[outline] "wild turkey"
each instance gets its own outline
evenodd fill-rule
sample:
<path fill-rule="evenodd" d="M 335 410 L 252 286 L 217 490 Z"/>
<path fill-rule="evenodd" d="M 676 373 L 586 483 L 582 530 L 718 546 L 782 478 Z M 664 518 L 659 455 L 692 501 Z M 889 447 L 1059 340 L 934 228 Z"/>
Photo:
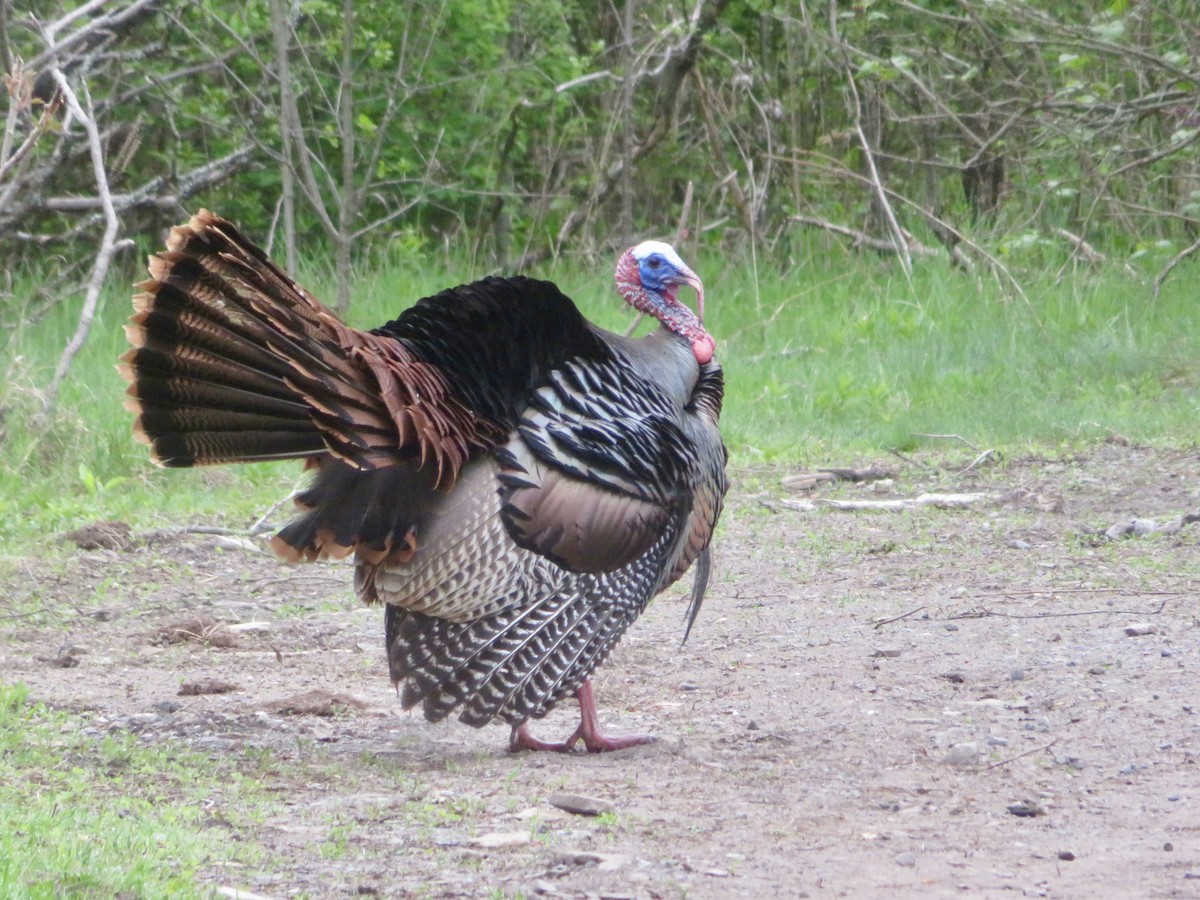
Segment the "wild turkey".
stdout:
<path fill-rule="evenodd" d="M 368 333 L 346 326 L 223 219 L 203 211 L 171 232 L 166 251 L 150 258 L 150 279 L 139 286 L 120 370 L 130 384 L 126 406 L 138 415 L 133 431 L 159 465 L 174 467 L 289 458 L 304 458 L 316 476 L 296 500 L 303 513 L 275 536 L 273 547 L 288 562 L 355 555 L 355 587 L 362 601 L 385 604 L 385 635 L 390 674 L 406 709 L 419 704 L 432 722 L 458 710 L 460 720 L 477 728 L 498 717 L 513 726 L 510 748 L 571 750 L 581 739 L 589 751 L 617 749 L 651 740 L 648 736 L 606 737 L 599 732 L 589 676 L 651 600 L 697 563 L 688 630 L 700 606 L 708 574 L 708 545 L 726 493 L 725 452 L 717 427 L 724 386 L 712 339 L 696 314 L 677 299 L 679 284 L 694 286 L 703 313 L 703 284 L 666 243 L 644 242 L 619 257 L 616 286 L 627 302 L 663 322 L 657 331 L 637 341 L 598 329 L 551 283 L 522 277 L 488 278 L 422 299 L 395 320 Z M 582 724 L 563 744 L 543 743 L 530 736 L 527 725 L 572 693 L 579 699 Z"/>

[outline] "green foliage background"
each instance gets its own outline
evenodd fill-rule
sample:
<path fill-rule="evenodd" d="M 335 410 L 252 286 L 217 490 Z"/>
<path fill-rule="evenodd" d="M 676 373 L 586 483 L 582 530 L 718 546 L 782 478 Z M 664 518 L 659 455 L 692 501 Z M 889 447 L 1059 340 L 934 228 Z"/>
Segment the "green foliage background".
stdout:
<path fill-rule="evenodd" d="M 697 186 L 691 238 L 730 252 L 751 244 L 784 260 L 801 259 L 812 245 L 839 247 L 830 235 L 813 236 L 789 218 L 799 213 L 887 237 L 863 145 L 864 137 L 902 228 L 929 247 L 980 247 L 1020 267 L 1055 264 L 1079 250 L 1060 228 L 1105 254 L 1157 263 L 1194 241 L 1200 221 L 1198 69 L 1192 2 L 1071 4 L 1049 0 L 861 0 L 836 3 L 707 0 L 698 5 L 632 3 L 628 41 L 624 32 L 625 4 L 598 0 L 417 0 L 397 5 L 328 0 L 160 0 L 98 51 L 70 63 L 103 119 L 114 192 L 135 192 L 161 178 L 157 197 L 123 212 L 125 231 L 154 239 L 187 210 L 206 204 L 260 235 L 276 233 L 282 178 L 279 62 L 272 36 L 272 3 L 281 2 L 289 27 L 291 78 L 310 162 L 318 172 L 322 196 L 298 204 L 297 222 L 303 255 L 319 260 L 326 237 L 317 207 L 333 208 L 342 194 L 340 111 L 352 108 L 355 179 L 372 184 L 355 226 L 397 213 L 386 225 L 354 241 L 361 262 L 395 250 L 465 254 L 501 268 L 535 256 L 608 251 L 635 236 L 673 234 L 686 184 Z M 35 266 L 84 251 L 78 214 L 44 199 L 96 193 L 82 142 L 43 138 L 24 177 L 40 179 L 6 210 L 21 227 L 0 230 L 0 253 Z M 195 168 L 250 147 L 248 160 L 180 204 L 165 201 Z M 13 7 L 3 39 L 9 58 L 32 59 L 44 48 L 32 18 Z M 19 135 L 33 126 L 31 111 L 10 102 Z M 60 16 L 72 5 L 58 0 L 35 12 L 40 21 Z M 690 69 L 679 60 L 693 38 L 700 48 Z M 387 130 L 376 157 L 364 149 L 382 126 Z M 637 153 L 664 123 L 669 137 Z M 607 185 L 632 153 L 629 177 Z M 16 67 L 17 87 L 39 74 Z M 686 75 L 673 95 L 673 66 Z M 348 21 L 350 71 L 343 72 Z"/>

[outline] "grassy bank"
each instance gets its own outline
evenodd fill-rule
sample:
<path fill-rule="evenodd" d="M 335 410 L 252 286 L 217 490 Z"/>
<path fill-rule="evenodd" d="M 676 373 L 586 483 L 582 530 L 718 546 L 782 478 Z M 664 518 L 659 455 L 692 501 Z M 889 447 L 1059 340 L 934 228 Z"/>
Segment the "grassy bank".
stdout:
<path fill-rule="evenodd" d="M 813 261 L 786 274 L 752 270 L 738 261 L 697 260 L 696 267 L 707 279 L 710 329 L 717 335 L 728 382 L 723 428 L 735 462 L 839 460 L 920 446 L 919 433 L 957 433 L 981 445 L 1009 450 L 1071 448 L 1117 433 L 1137 442 L 1192 443 L 1200 387 L 1200 323 L 1187 272 L 1178 272 L 1154 302 L 1147 287 L 1118 272 L 1073 281 L 1028 283 L 1028 300 L 1004 296 L 993 284 L 938 266 L 924 267 L 909 284 L 891 266 Z M 75 309 L 64 306 L 39 323 L 21 327 L 0 347 L 4 451 L 0 466 L 0 537 L 9 548 L 97 519 L 120 518 L 141 526 L 200 521 L 249 522 L 297 483 L 299 466 L 287 463 L 187 472 L 155 470 L 129 436 L 130 416 L 120 407 L 124 385 L 112 365 L 126 345 L 121 327 L 129 311 L 128 290 L 116 286 L 110 293 L 50 422 L 37 420 L 41 390 L 75 324 Z M 364 328 L 390 319 L 412 299 L 467 275 L 393 270 L 363 274 L 350 320 Z M 551 273 L 597 323 L 621 330 L 629 320 L 605 269 Z M 309 279 L 317 293 L 331 293 L 319 279 Z"/>
<path fill-rule="evenodd" d="M 80 720 L 27 702 L 23 688 L 0 685 L 0 895 L 6 898 L 198 896 L 196 873 L 204 866 L 260 862 L 261 852 L 257 845 L 230 840 L 230 830 L 254 810 L 258 789 L 231 761 L 221 762 L 177 745 L 145 745 L 127 731 L 108 738 L 85 732 Z"/>

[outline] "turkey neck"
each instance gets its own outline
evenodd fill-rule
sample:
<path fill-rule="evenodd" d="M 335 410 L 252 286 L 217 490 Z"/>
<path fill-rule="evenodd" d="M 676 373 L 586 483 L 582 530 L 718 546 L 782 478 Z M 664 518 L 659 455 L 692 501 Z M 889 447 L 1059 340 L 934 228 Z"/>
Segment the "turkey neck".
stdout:
<path fill-rule="evenodd" d="M 699 377 L 700 367 L 696 360 L 690 339 L 670 329 L 663 324 L 658 329 L 641 338 L 630 338 L 615 334 L 602 334 L 612 348 L 628 357 L 636 371 L 666 394 L 676 405 L 683 407 L 689 402 Z"/>

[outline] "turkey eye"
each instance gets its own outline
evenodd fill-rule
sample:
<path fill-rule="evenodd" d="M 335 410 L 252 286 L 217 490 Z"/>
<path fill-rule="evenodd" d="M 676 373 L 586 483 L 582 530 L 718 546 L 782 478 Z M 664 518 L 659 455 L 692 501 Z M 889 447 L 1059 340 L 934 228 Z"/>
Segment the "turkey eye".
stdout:
<path fill-rule="evenodd" d="M 652 269 L 656 269 L 661 266 L 662 262 L 658 257 L 653 257 L 648 260 L 647 265 Z"/>

